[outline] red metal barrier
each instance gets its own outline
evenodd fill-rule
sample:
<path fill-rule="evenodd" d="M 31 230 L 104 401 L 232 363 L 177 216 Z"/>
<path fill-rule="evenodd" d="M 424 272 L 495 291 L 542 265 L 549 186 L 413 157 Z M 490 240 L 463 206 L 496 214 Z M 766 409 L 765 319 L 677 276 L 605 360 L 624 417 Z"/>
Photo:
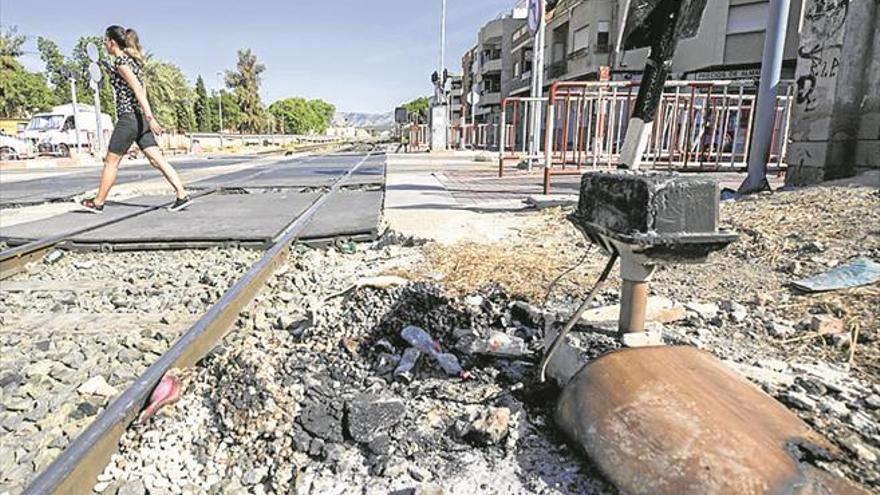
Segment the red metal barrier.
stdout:
<path fill-rule="evenodd" d="M 409 137 L 409 142 L 411 149 L 415 150 L 430 147 L 429 126 L 425 124 L 417 124 L 413 123 L 408 127 Z"/>
<path fill-rule="evenodd" d="M 692 171 L 746 168 L 755 106 L 755 86 L 752 82 L 729 81 L 668 81 L 661 101 L 648 144 L 642 158 L 645 167 Z M 544 192 L 549 193 L 552 175 L 580 175 L 586 166 L 611 168 L 617 165 L 639 84 L 632 82 L 554 82 L 550 90 L 545 118 L 544 143 Z M 784 167 L 793 87 L 790 82 L 780 85 L 772 143 L 770 161 L 780 167 Z"/>
<path fill-rule="evenodd" d="M 503 177 L 505 162 L 513 160 L 517 161 L 539 159 L 543 156 L 540 152 L 540 139 L 535 137 L 535 154 L 530 154 L 531 121 L 534 117 L 534 112 L 538 112 L 538 124 L 542 123 L 546 105 L 547 98 L 515 97 L 510 97 L 503 100 L 501 106 L 501 123 L 499 145 L 499 177 Z M 540 128 L 536 134 L 541 135 Z"/>

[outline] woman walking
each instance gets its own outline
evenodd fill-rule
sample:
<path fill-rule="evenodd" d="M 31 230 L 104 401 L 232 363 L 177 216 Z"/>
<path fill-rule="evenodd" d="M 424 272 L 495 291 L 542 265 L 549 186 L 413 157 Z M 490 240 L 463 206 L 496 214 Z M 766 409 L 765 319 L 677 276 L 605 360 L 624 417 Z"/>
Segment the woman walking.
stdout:
<path fill-rule="evenodd" d="M 92 199 L 86 199 L 81 202 L 82 207 L 91 212 L 98 213 L 102 212 L 107 197 L 116 180 L 119 163 L 135 141 L 153 167 L 158 169 L 175 190 L 177 198 L 169 210 L 174 211 L 182 210 L 192 203 L 185 190 L 175 169 L 167 162 L 154 136 L 164 132 L 152 112 L 140 74 L 144 64 L 144 58 L 137 34 L 134 30 L 115 25 L 106 29 L 104 42 L 107 50 L 115 59 L 110 71 L 110 79 L 116 96 L 117 122 L 110 140 L 97 196 Z"/>

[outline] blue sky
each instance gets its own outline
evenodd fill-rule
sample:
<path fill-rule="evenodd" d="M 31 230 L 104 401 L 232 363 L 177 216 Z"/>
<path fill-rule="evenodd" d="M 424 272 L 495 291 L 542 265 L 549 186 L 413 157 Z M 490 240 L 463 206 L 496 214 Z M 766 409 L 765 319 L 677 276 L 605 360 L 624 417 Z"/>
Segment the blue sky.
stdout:
<path fill-rule="evenodd" d="M 42 36 L 53 38 L 67 54 L 81 35 L 102 33 L 106 25 L 117 24 L 137 29 L 145 48 L 160 58 L 178 64 L 192 82 L 201 73 L 210 89 L 216 86 L 216 71 L 234 67 L 237 48 L 251 48 L 268 68 L 263 76 L 262 96 L 266 103 L 288 96 L 323 98 L 345 111 L 380 112 L 390 111 L 396 104 L 431 92 L 429 75 L 438 65 L 440 0 L 225 0 L 203 1 L 169 0 L 0 0 L 0 22 L 4 27 L 17 26 L 20 32 L 32 37 L 27 46 L 29 51 L 36 52 L 35 37 Z M 513 5 L 516 0 L 448 0 L 447 65 L 456 72 L 460 72 L 460 59 L 465 50 L 475 43 L 479 27 Z M 42 64 L 36 53 L 25 56 L 24 64 L 31 70 L 42 70 Z"/>

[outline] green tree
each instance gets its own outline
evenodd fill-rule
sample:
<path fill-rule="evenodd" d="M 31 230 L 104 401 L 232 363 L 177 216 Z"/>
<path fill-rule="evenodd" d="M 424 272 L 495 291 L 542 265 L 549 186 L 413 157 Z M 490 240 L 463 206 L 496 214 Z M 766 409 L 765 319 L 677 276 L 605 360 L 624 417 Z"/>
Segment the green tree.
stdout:
<path fill-rule="evenodd" d="M 194 116 L 196 129 L 201 132 L 209 132 L 213 126 L 212 121 L 212 114 L 208 97 L 203 78 L 200 74 L 197 78 L 195 89 Z"/>
<path fill-rule="evenodd" d="M 177 100 L 175 103 L 176 118 L 177 128 L 179 132 L 193 132 L 197 130 L 197 127 L 192 103 L 187 100 Z"/>
<path fill-rule="evenodd" d="M 268 109 L 269 113 L 273 116 L 276 124 L 274 128 L 277 132 L 297 134 L 324 133 L 328 127 L 336 110 L 335 106 L 319 99 L 309 101 L 299 97 L 293 97 L 275 101 Z"/>
<path fill-rule="evenodd" d="M 310 123 L 309 109 L 307 103 L 303 98 L 294 97 L 276 101 L 269 106 L 268 112 L 275 117 L 278 132 L 293 134 L 307 134 Z"/>
<path fill-rule="evenodd" d="M 319 99 L 309 101 L 309 105 L 313 110 L 317 117 L 316 125 L 313 130 L 317 133 L 322 134 L 327 130 L 336 112 L 336 106 Z"/>
<path fill-rule="evenodd" d="M 37 42 L 38 50 L 45 65 L 49 81 L 53 87 L 53 91 L 57 100 L 67 102 L 70 100 L 70 95 L 69 80 L 67 75 L 72 69 L 56 43 L 49 39 L 42 37 L 38 37 Z M 78 71 L 80 76 L 83 71 Z"/>
<path fill-rule="evenodd" d="M 429 105 L 429 101 L 428 97 L 420 97 L 401 105 L 406 108 L 412 118 L 416 118 L 422 121 L 427 121 Z"/>
<path fill-rule="evenodd" d="M 56 102 L 54 96 L 42 74 L 27 71 L 17 60 L 23 53 L 23 45 L 26 41 L 26 36 L 18 34 L 17 29 L 13 27 L 0 32 L 0 72 L 3 76 L 0 80 L 0 116 L 15 118 L 26 118 L 34 111 L 47 110 Z"/>
<path fill-rule="evenodd" d="M 74 48 L 70 57 L 65 57 L 56 43 L 48 38 L 39 37 L 37 43 L 41 58 L 45 64 L 49 81 L 52 85 L 56 101 L 63 103 L 71 103 L 71 98 L 69 78 L 72 74 L 77 81 L 77 98 L 79 103 L 92 104 L 94 100 L 93 92 L 89 84 L 88 66 L 91 62 L 85 48 L 89 42 L 95 43 L 98 48 L 100 58 L 104 60 L 109 58 L 101 38 L 96 36 L 85 36 L 80 38 Z M 104 74 L 99 90 L 99 94 L 102 111 L 115 117 L 115 104 L 112 88 L 108 80 L 108 75 Z"/>
<path fill-rule="evenodd" d="M 222 91 L 222 121 L 224 130 L 235 129 L 239 129 L 243 113 L 238 105 L 235 97 L 231 92 Z M 219 132 L 219 119 L 218 98 L 216 95 L 209 98 L 209 106 L 211 114 L 212 123 L 211 132 Z"/>
<path fill-rule="evenodd" d="M 42 74 L 27 71 L 18 63 L 8 65 L 4 63 L 2 69 L 3 77 L 0 77 L 0 116 L 11 118 L 26 118 L 36 111 L 48 111 L 55 102 L 54 96 Z"/>
<path fill-rule="evenodd" d="M 108 60 L 110 56 L 104 45 L 102 36 L 84 36 L 79 38 L 73 50 L 71 59 L 73 71 L 79 69 L 82 76 L 77 85 L 77 97 L 79 102 L 92 104 L 94 100 L 94 94 L 88 82 L 88 67 L 91 62 L 86 51 L 86 46 L 91 42 L 98 48 L 99 60 Z M 115 102 L 112 85 L 109 81 L 108 74 L 104 73 L 99 89 L 99 95 L 102 112 L 110 114 L 114 119 L 116 116 Z"/>
<path fill-rule="evenodd" d="M 264 129 L 266 123 L 265 112 L 259 93 L 261 80 L 260 76 L 265 70 L 265 66 L 257 61 L 256 55 L 249 49 L 238 50 L 238 59 L 236 71 L 226 71 L 226 85 L 233 90 L 237 104 L 242 112 L 238 127 L 241 132 L 259 132 Z"/>
<path fill-rule="evenodd" d="M 0 68 L 9 69 L 20 66 L 17 59 L 24 54 L 23 46 L 27 39 L 26 35 L 19 34 L 16 27 L 11 27 L 5 30 L 0 30 Z"/>

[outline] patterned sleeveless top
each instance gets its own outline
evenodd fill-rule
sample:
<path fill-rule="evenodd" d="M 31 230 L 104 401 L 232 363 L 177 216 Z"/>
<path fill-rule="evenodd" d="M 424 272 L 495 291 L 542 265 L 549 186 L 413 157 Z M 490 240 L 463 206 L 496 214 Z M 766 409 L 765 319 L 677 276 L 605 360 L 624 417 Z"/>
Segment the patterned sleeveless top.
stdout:
<path fill-rule="evenodd" d="M 119 68 L 124 65 L 129 67 L 142 85 L 143 83 L 141 77 L 141 67 L 135 60 L 125 54 L 116 58 L 114 64 L 116 70 L 110 71 L 110 80 L 115 92 L 116 101 L 117 117 L 119 117 L 126 113 L 142 112 L 134 92 L 119 72 Z"/>

